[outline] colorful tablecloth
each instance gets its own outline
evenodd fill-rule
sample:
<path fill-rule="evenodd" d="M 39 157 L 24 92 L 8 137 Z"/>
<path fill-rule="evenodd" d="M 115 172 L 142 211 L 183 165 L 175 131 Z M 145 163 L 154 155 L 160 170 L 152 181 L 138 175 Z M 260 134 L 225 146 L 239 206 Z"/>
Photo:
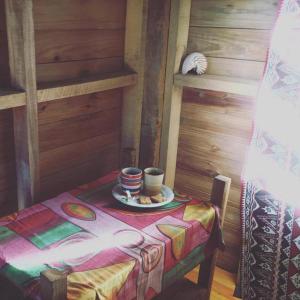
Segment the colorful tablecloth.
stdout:
<path fill-rule="evenodd" d="M 118 172 L 113 172 L 108 175 L 76 189 L 22 211 L 0 219 L 0 273 L 22 289 L 25 295 L 39 299 L 39 277 L 41 271 L 52 268 L 68 272 L 68 299 L 146 299 L 150 299 L 201 262 L 220 241 L 212 235 L 212 229 L 218 220 L 215 209 L 209 204 L 177 193 L 175 200 L 166 206 L 156 210 L 134 210 L 121 205 L 111 195 L 111 190 L 116 181 Z"/>

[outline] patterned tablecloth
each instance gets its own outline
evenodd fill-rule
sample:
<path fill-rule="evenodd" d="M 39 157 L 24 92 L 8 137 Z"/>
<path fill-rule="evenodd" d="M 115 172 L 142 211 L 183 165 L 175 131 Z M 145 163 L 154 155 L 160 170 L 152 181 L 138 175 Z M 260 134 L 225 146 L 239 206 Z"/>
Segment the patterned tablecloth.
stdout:
<path fill-rule="evenodd" d="M 220 241 L 211 234 L 214 225 L 218 220 L 215 209 L 209 204 L 183 195 L 176 194 L 175 200 L 166 206 L 152 211 L 130 209 L 119 204 L 111 195 L 111 190 L 119 172 L 113 172 L 93 182 L 19 212 L 0 219 L 0 273 L 22 289 L 25 295 L 39 299 L 39 273 L 46 269 L 53 268 L 68 272 L 68 299 L 106 299 L 150 299 L 202 261 Z"/>

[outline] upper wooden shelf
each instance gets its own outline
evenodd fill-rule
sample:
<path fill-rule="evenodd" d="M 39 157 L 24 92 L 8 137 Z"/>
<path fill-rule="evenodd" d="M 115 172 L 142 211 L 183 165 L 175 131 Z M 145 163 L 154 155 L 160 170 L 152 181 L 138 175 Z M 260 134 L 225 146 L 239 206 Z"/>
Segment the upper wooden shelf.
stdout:
<path fill-rule="evenodd" d="M 205 75 L 189 75 L 175 74 L 174 77 L 174 84 L 183 87 L 187 87 L 217 91 L 230 93 L 247 96 L 254 97 L 256 96 L 258 88 L 258 81 L 241 79 L 242 78 L 237 78 L 225 76 L 209 75 L 203 74 Z"/>
<path fill-rule="evenodd" d="M 116 88 L 120 88 L 133 85 L 137 82 L 137 73 L 130 71 L 122 71 L 122 72 L 107 74 L 95 77 L 89 77 L 79 80 L 67 81 L 43 84 L 44 85 L 39 85 L 37 93 L 38 98 L 38 102 L 42 102 L 49 101 L 71 97 L 94 93 Z M 0 110 L 22 106 L 24 106 L 26 101 L 25 92 L 14 91 L 10 90 L 0 90 Z"/>

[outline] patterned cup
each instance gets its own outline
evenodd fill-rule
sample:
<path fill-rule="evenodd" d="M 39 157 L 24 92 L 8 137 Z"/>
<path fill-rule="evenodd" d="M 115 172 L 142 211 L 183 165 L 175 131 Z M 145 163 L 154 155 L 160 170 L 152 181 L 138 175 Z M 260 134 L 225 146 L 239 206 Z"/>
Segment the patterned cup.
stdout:
<path fill-rule="evenodd" d="M 122 190 L 126 195 L 126 191 L 128 191 L 134 196 L 140 194 L 142 187 L 142 179 L 143 173 L 141 169 L 135 168 L 133 167 L 123 168 L 119 176 L 120 183 L 121 185 Z"/>

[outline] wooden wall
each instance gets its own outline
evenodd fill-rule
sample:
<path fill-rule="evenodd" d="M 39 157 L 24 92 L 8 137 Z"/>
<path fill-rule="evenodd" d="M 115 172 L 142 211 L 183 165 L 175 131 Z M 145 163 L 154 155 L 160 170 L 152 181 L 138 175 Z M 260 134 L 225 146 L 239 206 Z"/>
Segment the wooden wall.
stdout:
<path fill-rule="evenodd" d="M 236 272 L 240 250 L 240 177 L 248 143 L 251 136 L 251 127 L 254 108 L 254 99 L 223 93 L 192 89 L 184 89 L 183 99 L 176 179 L 176 188 L 206 199 L 211 188 L 211 178 L 220 173 L 232 178 L 232 186 L 225 221 L 224 235 L 227 247 L 225 252 L 220 255 L 218 264 L 228 270 Z M 192 5 L 188 46 L 187 52 L 199 51 L 207 55 L 209 65 L 207 73 L 217 75 L 239 77 L 250 79 L 257 79 L 261 78 L 267 53 L 268 42 L 270 37 L 270 31 L 276 15 L 277 0 L 193 0 Z"/>
<path fill-rule="evenodd" d="M 39 128 L 41 171 L 41 199 L 47 198 L 69 189 L 79 184 L 93 179 L 119 166 L 120 136 L 122 97 L 122 89 L 118 89 L 99 93 L 67 99 L 57 102 L 53 101 L 39 104 Z M 123 69 L 126 4 L 126 0 L 50 0 L 34 0 L 34 9 L 37 73 L 38 84 L 48 82 L 74 79 L 79 77 L 116 71 Z M 10 110 L 0 111 L 0 216 L 16 208 L 16 199 L 15 188 L 16 184 L 13 137 L 12 114 Z M 0 0 L 0 87 L 7 86 L 9 76 L 8 72 L 7 45 L 5 36 L 4 1 Z"/>

